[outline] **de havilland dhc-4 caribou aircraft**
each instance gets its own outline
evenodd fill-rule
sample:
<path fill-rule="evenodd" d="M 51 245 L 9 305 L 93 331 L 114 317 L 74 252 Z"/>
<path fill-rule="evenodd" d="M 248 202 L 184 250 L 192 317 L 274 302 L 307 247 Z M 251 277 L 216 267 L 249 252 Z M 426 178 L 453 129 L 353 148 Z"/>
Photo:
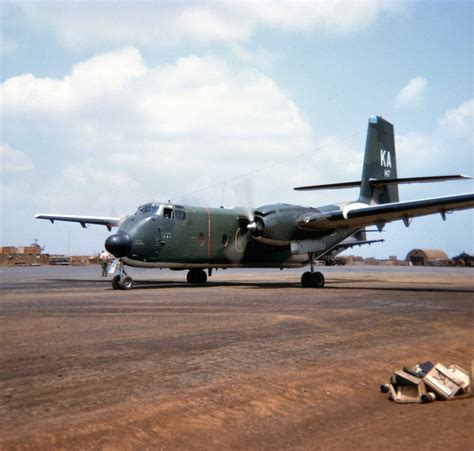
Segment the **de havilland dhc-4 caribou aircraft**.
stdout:
<path fill-rule="evenodd" d="M 164 203 L 150 203 L 140 206 L 133 215 L 122 217 L 104 217 L 48 214 L 37 214 L 35 218 L 56 221 L 79 222 L 84 228 L 88 224 L 105 225 L 109 230 L 118 226 L 118 231 L 106 239 L 105 248 L 118 259 L 119 274 L 112 279 L 113 289 L 132 289 L 134 282 L 124 269 L 124 265 L 146 268 L 168 268 L 174 270 L 188 270 L 187 282 L 202 285 L 212 273 L 212 269 L 237 267 L 258 268 L 292 268 L 310 265 L 310 271 L 304 272 L 300 280 L 303 287 L 324 287 L 324 275 L 314 271 L 314 261 L 326 259 L 350 247 L 384 240 L 367 240 L 365 226 L 375 226 L 380 232 L 386 223 L 401 219 L 408 228 L 412 218 L 437 213 L 445 220 L 447 213 L 474 207 L 474 193 L 399 202 L 398 184 L 433 182 L 471 178 L 461 175 L 398 178 L 396 160 L 393 125 L 381 117 L 371 116 L 369 120 L 361 181 L 299 187 L 295 191 L 361 187 L 357 201 L 319 207 L 307 207 L 281 203 L 259 207 L 250 212 L 248 208 L 205 208 Z"/>

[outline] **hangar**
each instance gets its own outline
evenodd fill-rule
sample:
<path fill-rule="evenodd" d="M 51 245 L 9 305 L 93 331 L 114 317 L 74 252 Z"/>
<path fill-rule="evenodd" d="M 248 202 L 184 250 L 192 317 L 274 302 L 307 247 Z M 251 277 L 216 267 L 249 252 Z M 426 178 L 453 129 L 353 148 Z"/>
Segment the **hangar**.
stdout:
<path fill-rule="evenodd" d="M 449 257 L 444 251 L 435 249 L 413 249 L 408 253 L 406 257 L 406 261 L 408 265 L 419 266 L 449 266 Z"/>

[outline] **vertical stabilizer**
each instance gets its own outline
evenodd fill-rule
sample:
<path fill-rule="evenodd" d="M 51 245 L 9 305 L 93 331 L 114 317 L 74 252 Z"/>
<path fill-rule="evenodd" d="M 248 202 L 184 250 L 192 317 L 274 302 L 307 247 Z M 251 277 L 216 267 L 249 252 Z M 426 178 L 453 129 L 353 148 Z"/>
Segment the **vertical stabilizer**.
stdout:
<path fill-rule="evenodd" d="M 371 180 L 397 179 L 397 172 L 393 125 L 379 116 L 371 116 L 369 119 L 364 160 L 359 201 L 369 204 L 382 204 L 394 202 L 398 202 L 399 198 L 398 193 L 398 184 L 375 186 L 371 184 Z"/>

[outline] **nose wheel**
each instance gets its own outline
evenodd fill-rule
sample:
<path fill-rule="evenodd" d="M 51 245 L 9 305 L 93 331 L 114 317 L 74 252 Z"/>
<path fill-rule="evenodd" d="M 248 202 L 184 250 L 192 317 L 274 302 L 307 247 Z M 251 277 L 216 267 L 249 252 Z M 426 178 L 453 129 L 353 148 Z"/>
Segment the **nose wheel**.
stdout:
<path fill-rule="evenodd" d="M 116 275 L 112 280 L 112 285 L 113 289 L 128 290 L 132 289 L 134 285 L 133 279 L 129 276 L 125 274 L 122 278 L 120 275 Z"/>
<path fill-rule="evenodd" d="M 134 282 L 132 278 L 125 272 L 124 267 L 123 261 L 120 261 L 119 272 L 119 274 L 113 277 L 112 281 L 112 285 L 113 289 L 128 290 L 132 289 L 134 285 Z"/>

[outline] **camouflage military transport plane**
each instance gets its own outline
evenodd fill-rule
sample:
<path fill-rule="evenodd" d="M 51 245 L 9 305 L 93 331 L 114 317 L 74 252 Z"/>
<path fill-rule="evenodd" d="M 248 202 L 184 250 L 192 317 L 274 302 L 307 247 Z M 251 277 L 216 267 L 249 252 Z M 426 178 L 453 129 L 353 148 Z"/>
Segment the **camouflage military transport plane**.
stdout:
<path fill-rule="evenodd" d="M 369 120 L 363 169 L 361 181 L 300 187 L 296 191 L 361 187 L 357 201 L 319 207 L 307 207 L 282 203 L 262 206 L 250 212 L 245 208 L 205 208 L 164 203 L 151 203 L 140 206 L 133 215 L 122 217 L 75 216 L 48 214 L 37 214 L 36 219 L 79 222 L 84 228 L 88 224 L 100 224 L 109 228 L 118 227 L 118 231 L 106 239 L 105 248 L 119 260 L 119 274 L 113 278 L 112 285 L 114 289 L 131 289 L 134 283 L 124 270 L 125 265 L 147 268 L 169 268 L 173 270 L 187 270 L 187 282 L 194 284 L 204 284 L 213 269 L 239 267 L 264 268 L 290 268 L 310 265 L 310 271 L 304 272 L 301 278 L 302 287 L 324 287 L 324 275 L 314 271 L 314 262 L 338 253 L 349 247 L 374 242 L 366 239 L 365 226 L 375 226 L 380 232 L 386 223 L 400 219 L 408 227 L 412 218 L 437 213 L 444 219 L 450 211 L 474 208 L 474 193 L 399 202 L 398 184 L 433 182 L 469 178 L 461 175 L 407 178 L 398 178 L 396 160 L 393 125 L 380 117 L 371 116 Z"/>

